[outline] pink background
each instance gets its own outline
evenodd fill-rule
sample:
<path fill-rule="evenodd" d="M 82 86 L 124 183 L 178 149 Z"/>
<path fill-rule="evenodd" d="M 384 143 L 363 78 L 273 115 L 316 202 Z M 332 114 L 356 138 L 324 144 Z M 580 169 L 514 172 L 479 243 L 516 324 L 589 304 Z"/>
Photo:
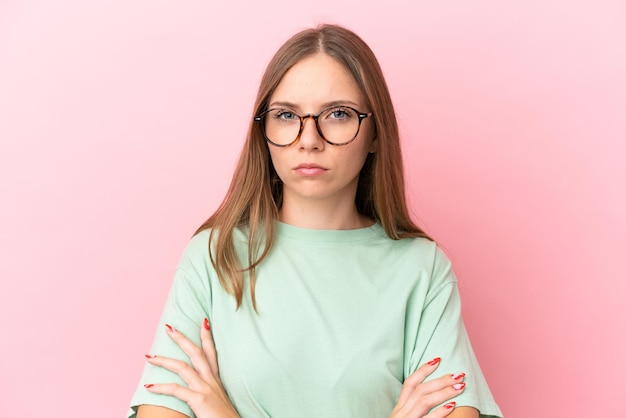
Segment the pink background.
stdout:
<path fill-rule="evenodd" d="M 368 42 L 381 61 L 397 107 L 403 139 L 412 206 L 420 221 L 450 253 L 461 281 L 464 315 L 476 352 L 494 394 L 507 418 L 617 416 L 623 413 L 623 378 L 625 374 L 626 214 L 626 2 L 593 0 L 380 2 L 350 1 L 279 2 L 3 0 L 0 5 L 0 256 L 2 341 L 0 345 L 0 415 L 28 417 L 123 417 L 136 384 L 180 253 L 195 228 L 214 210 L 224 194 L 251 115 L 253 100 L 262 71 L 275 49 L 295 31 L 322 22 L 341 23 L 356 31 Z"/>

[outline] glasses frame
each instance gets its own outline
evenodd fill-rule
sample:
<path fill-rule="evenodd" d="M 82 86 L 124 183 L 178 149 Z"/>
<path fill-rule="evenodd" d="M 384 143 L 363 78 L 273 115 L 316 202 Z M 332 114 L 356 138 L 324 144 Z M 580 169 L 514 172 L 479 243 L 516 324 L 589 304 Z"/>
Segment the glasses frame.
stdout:
<path fill-rule="evenodd" d="M 287 144 L 278 144 L 269 139 L 265 132 L 264 119 L 268 113 L 274 110 L 285 109 L 283 108 L 270 108 L 253 117 L 253 120 L 259 124 L 265 140 L 274 146 L 283 148 L 288 147 L 294 144 L 299 140 L 304 129 L 304 121 L 309 118 L 313 119 L 315 123 L 316 129 L 320 137 L 327 143 L 331 145 L 338 146 L 346 145 L 354 141 L 358 135 L 362 121 L 373 116 L 373 112 L 362 112 L 349 106 L 332 106 L 322 110 L 317 114 L 307 114 L 302 116 L 293 111 L 289 110 L 289 111 L 299 118 L 300 122 L 299 132 L 293 141 Z M 345 142 L 338 143 L 332 142 L 325 138 L 320 128 L 318 120 L 319 116 L 325 112 L 332 109 L 339 109 L 341 108 L 350 109 L 356 113 L 358 117 L 358 126 L 356 132 L 352 138 Z"/>

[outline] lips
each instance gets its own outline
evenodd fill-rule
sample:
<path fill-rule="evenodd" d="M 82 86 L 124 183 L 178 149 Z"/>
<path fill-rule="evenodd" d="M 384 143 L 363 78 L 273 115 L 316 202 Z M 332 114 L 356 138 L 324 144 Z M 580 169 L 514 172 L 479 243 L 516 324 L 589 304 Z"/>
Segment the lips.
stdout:
<path fill-rule="evenodd" d="M 310 177 L 321 175 L 327 171 L 327 169 L 317 164 L 313 163 L 303 163 L 294 168 L 294 171 L 301 176 Z"/>

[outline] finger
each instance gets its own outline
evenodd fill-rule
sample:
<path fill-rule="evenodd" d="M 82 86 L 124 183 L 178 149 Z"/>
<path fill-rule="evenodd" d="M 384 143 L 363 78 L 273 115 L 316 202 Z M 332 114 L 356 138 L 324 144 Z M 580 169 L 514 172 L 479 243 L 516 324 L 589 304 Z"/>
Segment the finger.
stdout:
<path fill-rule="evenodd" d="M 204 353 L 204 351 L 179 331 L 170 325 L 166 323 L 166 332 L 170 337 L 182 350 L 189 358 L 194 368 L 203 380 L 207 381 L 212 375 L 208 361 Z"/>
<path fill-rule="evenodd" d="M 465 387 L 465 383 L 460 383 L 448 384 L 448 385 L 436 391 L 426 394 L 419 393 L 419 390 L 414 391 L 414 394 L 407 401 L 404 406 L 404 410 L 408 411 L 410 417 L 421 417 L 437 405 L 448 402 L 463 392 Z M 444 380 L 448 379 L 450 377 L 445 377 Z"/>
<path fill-rule="evenodd" d="M 421 366 L 407 378 L 405 379 L 397 404 L 401 405 L 404 404 L 416 387 L 422 383 L 426 377 L 433 373 L 436 370 L 440 363 L 441 359 L 438 357 Z"/>
<path fill-rule="evenodd" d="M 195 398 L 196 394 L 194 391 L 178 384 L 173 383 L 171 384 L 145 384 L 144 386 L 149 392 L 173 396 L 185 402 L 189 403 Z"/>
<path fill-rule="evenodd" d="M 149 392 L 167 395 L 175 397 L 187 403 L 194 413 L 196 417 L 210 417 L 239 416 L 233 406 L 225 392 L 221 390 L 206 389 L 197 391 L 172 382 L 171 384 L 145 384 L 144 386 Z"/>
<path fill-rule="evenodd" d="M 147 361 L 151 364 L 166 369 L 176 374 L 192 389 L 197 390 L 203 387 L 205 383 L 204 379 L 199 374 L 191 365 L 184 361 L 165 357 L 146 355 Z"/>
<path fill-rule="evenodd" d="M 422 397 L 427 395 L 441 390 L 454 384 L 463 382 L 466 373 L 459 373 L 457 374 L 447 374 L 437 378 L 422 383 L 416 387 L 411 395 L 413 397 Z"/>
<path fill-rule="evenodd" d="M 424 416 L 424 418 L 442 418 L 447 416 L 454 411 L 457 402 L 451 401 L 431 411 L 431 412 Z"/>
<path fill-rule="evenodd" d="M 200 335 L 201 337 L 202 349 L 208 362 L 209 366 L 211 372 L 215 378 L 219 378 L 219 371 L 217 359 L 217 355 L 214 342 L 212 337 L 211 328 L 209 322 L 207 318 L 205 318 L 202 326 Z"/>

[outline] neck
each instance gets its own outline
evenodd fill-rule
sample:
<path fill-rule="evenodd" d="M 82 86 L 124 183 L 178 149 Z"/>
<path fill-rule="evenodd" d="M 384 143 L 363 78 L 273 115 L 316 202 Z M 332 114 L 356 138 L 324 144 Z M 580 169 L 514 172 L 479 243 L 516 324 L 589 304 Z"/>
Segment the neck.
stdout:
<path fill-rule="evenodd" d="M 359 213 L 353 200 L 342 204 L 336 204 L 339 202 L 325 200 L 315 201 L 308 200 L 305 202 L 295 199 L 285 199 L 279 214 L 279 220 L 284 223 L 303 228 L 314 229 L 323 229 L 344 230 L 364 228 L 372 225 L 374 221 Z"/>

